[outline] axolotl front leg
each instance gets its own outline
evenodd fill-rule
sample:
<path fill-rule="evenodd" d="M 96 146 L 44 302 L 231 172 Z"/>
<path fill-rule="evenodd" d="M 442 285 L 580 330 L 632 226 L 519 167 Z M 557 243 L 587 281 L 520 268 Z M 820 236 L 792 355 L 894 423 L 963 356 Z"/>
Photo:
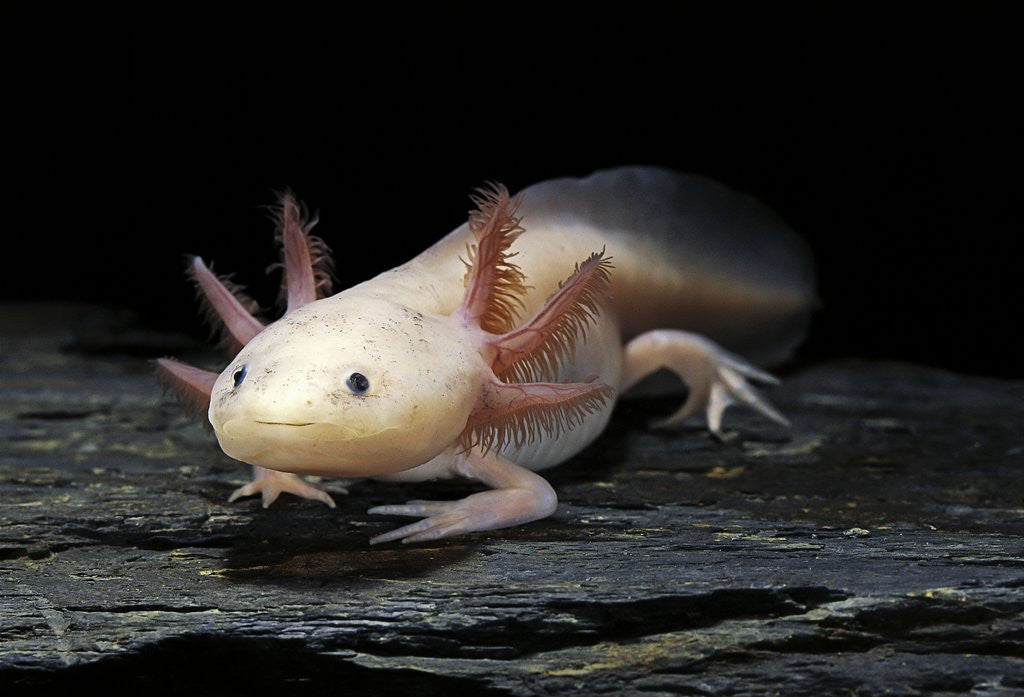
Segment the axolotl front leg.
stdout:
<path fill-rule="evenodd" d="M 513 526 L 550 516 L 557 509 L 557 495 L 548 482 L 537 474 L 516 464 L 494 451 L 465 450 L 453 445 L 431 461 L 410 470 L 383 478 L 389 481 L 414 482 L 460 477 L 478 481 L 492 488 L 455 501 L 412 500 L 404 504 L 379 506 L 369 509 L 370 514 L 424 517 L 419 521 L 371 538 L 370 543 L 375 544 L 401 539 L 404 543 L 428 541 L 469 532 L 490 530 Z"/>

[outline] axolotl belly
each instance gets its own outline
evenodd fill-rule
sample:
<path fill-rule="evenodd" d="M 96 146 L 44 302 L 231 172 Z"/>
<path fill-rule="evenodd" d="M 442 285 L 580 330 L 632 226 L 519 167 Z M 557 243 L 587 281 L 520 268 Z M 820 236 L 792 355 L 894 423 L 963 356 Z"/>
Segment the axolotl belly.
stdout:
<path fill-rule="evenodd" d="M 186 402 L 206 412 L 224 452 L 254 466 L 255 478 L 231 497 L 261 493 L 266 506 L 284 491 L 334 504 L 329 495 L 297 476 L 303 474 L 413 481 L 459 476 L 477 480 L 491 488 L 458 501 L 417 501 L 373 508 L 369 512 L 422 518 L 371 540 L 413 542 L 515 525 L 551 515 L 558 503 L 554 491 L 537 472 L 570 458 L 600 435 L 618 396 L 645 377 L 665 368 L 677 374 L 690 388 L 683 406 L 658 426 L 671 426 L 704 409 L 710 430 L 719 433 L 723 410 L 740 402 L 783 424 L 785 420 L 750 383 L 777 381 L 742 357 L 767 365 L 787 358 L 802 338 L 815 300 L 813 264 L 802 242 L 779 218 L 757 201 L 704 178 L 647 167 L 627 167 L 535 184 L 512 198 L 500 185 L 478 192 L 468 221 L 409 262 L 331 296 L 329 250 L 309 232 L 313 224 L 290 195 L 283 198 L 278 226 L 287 310 L 280 319 L 266 326 L 254 316 L 255 304 L 196 257 L 188 270 L 235 357 L 219 376 L 167 358 L 158 361 L 161 376 Z"/>

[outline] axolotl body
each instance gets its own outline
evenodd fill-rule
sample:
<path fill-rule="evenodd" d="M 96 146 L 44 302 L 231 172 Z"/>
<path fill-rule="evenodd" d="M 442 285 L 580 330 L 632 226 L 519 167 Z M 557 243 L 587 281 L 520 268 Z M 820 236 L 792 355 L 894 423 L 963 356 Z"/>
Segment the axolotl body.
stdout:
<path fill-rule="evenodd" d="M 459 476 L 477 480 L 491 488 L 457 501 L 416 501 L 373 508 L 369 512 L 422 518 L 371 540 L 415 542 L 520 524 L 550 515 L 558 505 L 554 490 L 537 472 L 570 458 L 597 438 L 607 423 L 617 397 L 645 377 L 667 367 L 690 388 L 684 406 L 658 426 L 672 426 L 703 408 L 711 431 L 719 434 L 723 409 L 740 402 L 783 424 L 785 420 L 752 386 L 750 381 L 777 382 L 738 353 L 767 365 L 786 359 L 803 337 L 815 299 L 813 265 L 802 241 L 765 205 L 705 178 L 649 167 L 627 167 L 538 183 L 513 198 L 500 186 L 479 191 L 469 220 L 412 260 L 345 291 L 330 296 L 330 254 L 291 195 L 282 198 L 277 236 L 283 251 L 285 315 L 267 326 L 254 317 L 254 302 L 195 257 L 189 271 L 235 357 L 220 375 L 161 358 L 160 375 L 182 398 L 206 412 L 224 453 L 254 466 L 255 478 L 230 498 L 260 493 L 266 506 L 284 491 L 334 504 L 329 495 L 298 476 L 304 474 L 416 481 Z"/>

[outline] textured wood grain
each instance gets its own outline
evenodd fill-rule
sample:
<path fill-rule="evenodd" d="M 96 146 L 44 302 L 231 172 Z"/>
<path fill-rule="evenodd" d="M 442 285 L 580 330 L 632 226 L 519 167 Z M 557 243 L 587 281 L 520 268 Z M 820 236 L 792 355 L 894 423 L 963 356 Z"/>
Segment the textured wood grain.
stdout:
<path fill-rule="evenodd" d="M 355 483 L 334 509 L 286 496 L 266 511 L 253 499 L 227 504 L 227 495 L 247 478 L 247 469 L 231 460 L 155 386 L 146 357 L 192 350 L 189 341 L 137 328 L 130 318 L 95 309 L 56 306 L 0 307 L 0 686 L 7 695 L 47 685 L 215 691 L 280 685 L 289 694 L 342 694 L 385 687 L 393 694 L 556 694 L 572 689 L 646 694 L 1011 694 L 1024 688 L 1024 384 L 963 376 L 911 365 L 846 361 L 798 369 L 770 396 L 795 423 L 790 431 L 735 409 L 726 415 L 727 442 L 717 443 L 696 425 L 674 434 L 648 432 L 642 425 L 677 402 L 625 403 L 598 444 L 549 475 L 562 501 L 553 519 L 433 545 L 368 547 L 367 539 L 402 522 L 365 514 L 370 507 L 412 498 L 463 497 L 473 485 Z M 184 357 L 214 367 L 217 359 L 199 354 Z"/>

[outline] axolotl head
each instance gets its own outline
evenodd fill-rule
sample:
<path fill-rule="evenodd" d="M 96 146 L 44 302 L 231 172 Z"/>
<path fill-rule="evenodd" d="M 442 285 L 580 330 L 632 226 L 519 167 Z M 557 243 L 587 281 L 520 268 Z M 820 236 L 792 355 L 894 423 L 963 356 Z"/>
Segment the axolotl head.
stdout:
<path fill-rule="evenodd" d="M 283 471 L 338 476 L 374 476 L 404 470 L 426 462 L 459 438 L 480 389 L 482 359 L 457 322 L 446 316 L 429 316 L 383 298 L 350 292 L 313 302 L 291 312 L 256 335 L 218 377 L 212 389 L 209 417 L 221 447 L 228 455 L 245 462 Z"/>

